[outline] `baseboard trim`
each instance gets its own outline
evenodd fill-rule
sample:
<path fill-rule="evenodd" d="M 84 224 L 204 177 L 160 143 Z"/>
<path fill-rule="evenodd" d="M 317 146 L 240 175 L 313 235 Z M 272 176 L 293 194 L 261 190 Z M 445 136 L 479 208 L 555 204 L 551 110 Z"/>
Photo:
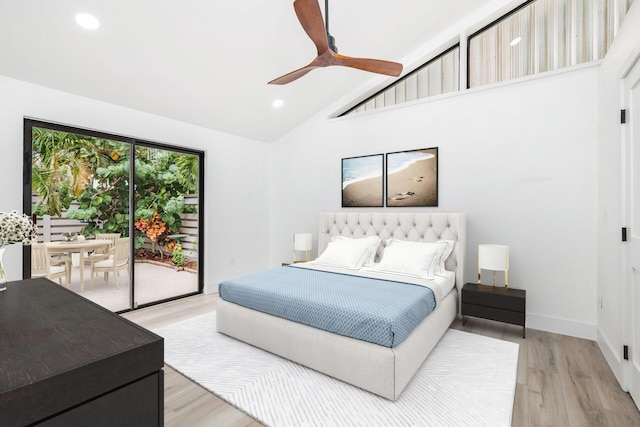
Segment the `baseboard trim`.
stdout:
<path fill-rule="evenodd" d="M 222 281 L 222 278 L 221 280 L 207 283 L 205 283 L 204 290 L 203 289 L 204 294 L 207 294 L 218 293 L 219 285 L 220 281 Z"/>
<path fill-rule="evenodd" d="M 601 329 L 597 327 L 597 343 L 604 357 L 617 380 L 623 390 L 628 392 L 628 388 L 624 382 L 623 373 L 623 362 L 621 353 L 622 349 L 615 349 L 603 333 Z"/>
<path fill-rule="evenodd" d="M 526 320 L 526 327 L 529 328 L 580 338 L 596 341 L 597 337 L 597 326 L 594 324 L 590 324 L 566 319 L 527 313 Z"/>

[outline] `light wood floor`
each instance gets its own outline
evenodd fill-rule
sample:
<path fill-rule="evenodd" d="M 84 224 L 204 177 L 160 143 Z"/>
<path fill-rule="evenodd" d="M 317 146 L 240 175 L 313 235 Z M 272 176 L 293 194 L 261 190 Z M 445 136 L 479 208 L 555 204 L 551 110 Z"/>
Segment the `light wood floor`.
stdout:
<path fill-rule="evenodd" d="M 627 392 L 623 392 L 595 342 L 551 333 L 528 329 L 526 340 L 521 337 L 522 328 L 480 319 L 470 318 L 465 326 L 458 320 L 451 326 L 456 329 L 515 342 L 520 344 L 516 391 L 512 426 L 640 426 L 640 414 Z M 165 365 L 165 426 L 260 426 L 263 425 L 222 400 L 169 367 Z M 218 297 L 214 294 L 196 296 L 128 313 L 123 316 L 149 329 L 157 328 L 214 310 Z"/>

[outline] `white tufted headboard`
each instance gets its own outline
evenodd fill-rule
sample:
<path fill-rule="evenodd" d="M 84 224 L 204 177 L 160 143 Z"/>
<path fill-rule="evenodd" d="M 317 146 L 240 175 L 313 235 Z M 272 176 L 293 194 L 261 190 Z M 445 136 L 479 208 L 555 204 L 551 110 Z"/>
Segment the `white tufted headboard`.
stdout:
<path fill-rule="evenodd" d="M 453 240 L 457 242 L 452 253 L 445 264 L 446 269 L 455 272 L 456 278 L 456 286 L 460 295 L 464 280 L 464 268 L 466 248 L 466 215 L 462 213 L 383 213 L 337 212 L 335 213 L 321 213 L 318 246 L 318 254 L 322 253 L 332 237 L 338 235 L 357 238 L 374 235 L 378 236 L 384 241 L 392 237 L 398 239 L 423 242 L 434 242 L 440 240 Z M 384 248 L 382 244 L 377 255 L 377 262 Z"/>

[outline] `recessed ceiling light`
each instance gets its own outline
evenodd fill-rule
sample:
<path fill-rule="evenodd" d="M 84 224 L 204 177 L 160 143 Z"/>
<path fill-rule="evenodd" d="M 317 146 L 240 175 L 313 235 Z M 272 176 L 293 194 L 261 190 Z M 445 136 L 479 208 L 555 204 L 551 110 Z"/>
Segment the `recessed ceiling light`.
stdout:
<path fill-rule="evenodd" d="M 517 37 L 515 38 L 510 42 L 510 46 L 515 46 L 521 42 L 521 37 Z"/>
<path fill-rule="evenodd" d="M 272 104 L 274 108 L 279 108 L 283 106 L 284 105 L 284 101 L 281 99 L 276 99 L 278 100 L 274 100 Z"/>
<path fill-rule="evenodd" d="M 76 15 L 75 19 L 78 25 L 85 29 L 92 30 L 99 28 L 100 24 L 97 18 L 92 15 L 85 13 L 80 13 Z"/>

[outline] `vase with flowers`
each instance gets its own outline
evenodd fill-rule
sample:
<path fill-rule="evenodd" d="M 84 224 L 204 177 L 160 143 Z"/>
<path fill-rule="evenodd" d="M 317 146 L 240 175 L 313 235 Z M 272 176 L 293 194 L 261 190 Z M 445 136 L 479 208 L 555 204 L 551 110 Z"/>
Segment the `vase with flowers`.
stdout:
<path fill-rule="evenodd" d="M 2 259 L 6 247 L 12 244 L 19 243 L 26 245 L 30 245 L 37 237 L 37 228 L 33 223 L 30 217 L 24 214 L 21 214 L 14 210 L 10 212 L 0 212 L 0 292 L 5 290 L 7 279 Z"/>

